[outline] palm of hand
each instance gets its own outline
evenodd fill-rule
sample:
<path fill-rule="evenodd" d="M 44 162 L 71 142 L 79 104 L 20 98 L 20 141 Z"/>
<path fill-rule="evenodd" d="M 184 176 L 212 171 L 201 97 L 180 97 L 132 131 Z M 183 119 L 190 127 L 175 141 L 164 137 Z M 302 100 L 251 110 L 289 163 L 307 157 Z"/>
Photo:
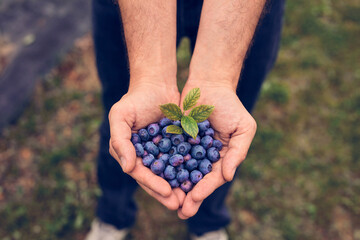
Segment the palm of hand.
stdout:
<path fill-rule="evenodd" d="M 215 106 L 214 112 L 210 115 L 209 120 L 215 132 L 215 138 L 219 140 L 223 143 L 223 148 L 220 153 L 221 157 L 219 161 L 213 164 L 213 170 L 208 174 L 195 186 L 193 190 L 188 193 L 181 208 L 178 212 L 179 217 L 184 219 L 192 216 L 196 213 L 202 202 L 206 198 L 215 190 L 226 182 L 232 180 L 238 165 L 245 159 L 248 149 L 255 134 L 256 128 L 256 124 L 254 120 L 244 107 L 232 89 L 227 87 L 212 87 L 200 86 L 201 94 L 199 104 L 205 104 Z M 187 92 L 194 87 L 200 87 L 187 85 L 184 89 L 182 96 L 183 99 Z"/>
<path fill-rule="evenodd" d="M 186 195 L 179 189 L 171 189 L 170 185 L 163 179 L 155 175 L 147 168 L 142 164 L 142 159 L 136 156 L 134 148 L 131 142 L 131 133 L 145 127 L 150 124 L 159 120 L 162 116 L 159 105 L 171 102 L 177 104 L 179 103 L 180 94 L 176 91 L 170 92 L 169 89 L 150 85 L 144 85 L 131 89 L 122 99 L 113 106 L 110 112 L 109 117 L 111 133 L 110 146 L 110 154 L 119 162 L 122 167 L 123 171 L 133 177 L 143 189 L 160 202 L 167 207 L 174 210 L 178 209 Z"/>
<path fill-rule="evenodd" d="M 115 109 L 122 108 L 124 110 L 120 113 L 126 112 L 127 116 L 127 121 L 132 124 L 132 131 L 136 131 L 152 123 L 157 121 L 161 118 L 162 114 L 159 107 L 162 103 L 163 104 L 170 102 L 178 104 L 180 96 L 178 92 L 174 92 L 170 94 L 165 88 L 154 87 L 150 86 L 142 86 L 135 89 L 131 90 L 126 94 L 122 97 L 120 101 L 114 105 L 114 114 L 117 114 Z"/>

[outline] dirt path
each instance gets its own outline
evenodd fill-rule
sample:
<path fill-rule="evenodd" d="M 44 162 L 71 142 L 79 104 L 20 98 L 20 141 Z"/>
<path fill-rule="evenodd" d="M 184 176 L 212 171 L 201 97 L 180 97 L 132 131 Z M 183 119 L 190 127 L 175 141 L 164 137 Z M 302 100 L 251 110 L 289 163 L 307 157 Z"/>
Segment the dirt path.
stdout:
<path fill-rule="evenodd" d="M 72 45 L 75 39 L 87 33 L 90 29 L 90 1 L 86 0 L 50 0 L 46 1 L 32 0 L 0 0 L 0 40 L 4 39 L 11 44 L 11 49 L 4 58 L 3 70 L 0 69 L 0 107 L 1 111 L 0 124 L 0 130 L 9 123 L 15 120 L 26 106 L 38 79 L 48 72 L 60 58 Z"/>

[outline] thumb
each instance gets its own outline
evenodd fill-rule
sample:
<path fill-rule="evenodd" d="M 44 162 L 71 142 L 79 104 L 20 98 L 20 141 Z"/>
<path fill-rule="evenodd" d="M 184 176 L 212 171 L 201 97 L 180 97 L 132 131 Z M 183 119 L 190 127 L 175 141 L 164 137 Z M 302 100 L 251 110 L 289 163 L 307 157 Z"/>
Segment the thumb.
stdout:
<path fill-rule="evenodd" d="M 222 172 L 223 176 L 226 181 L 232 181 L 235 174 L 237 168 L 243 160 L 245 160 L 247 153 L 255 134 L 256 128 L 256 124 L 254 120 L 254 127 L 249 128 L 249 130 L 241 133 L 235 132 L 231 137 L 229 144 L 229 148 L 224 157 L 222 167 Z"/>
<path fill-rule="evenodd" d="M 122 168 L 125 173 L 129 173 L 134 169 L 136 160 L 136 153 L 133 145 L 131 141 L 131 130 L 132 124 L 130 124 L 126 121 L 125 116 L 130 116 L 121 110 L 117 110 L 109 114 L 110 132 L 111 136 L 109 144 L 110 152 L 114 158 L 118 161 Z"/>

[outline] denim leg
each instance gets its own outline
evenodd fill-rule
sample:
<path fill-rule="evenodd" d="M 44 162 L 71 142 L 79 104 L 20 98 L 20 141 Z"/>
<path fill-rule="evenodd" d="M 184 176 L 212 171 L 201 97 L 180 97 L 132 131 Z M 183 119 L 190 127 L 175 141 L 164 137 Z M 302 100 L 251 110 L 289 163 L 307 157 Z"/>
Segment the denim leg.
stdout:
<path fill-rule="evenodd" d="M 92 11 L 93 23 L 93 34 L 97 68 L 99 77 L 102 85 L 102 97 L 104 108 L 104 114 L 103 121 L 100 128 L 100 147 L 97 165 L 98 182 L 102 190 L 102 195 L 99 200 L 96 214 L 98 218 L 105 222 L 113 225 L 119 229 L 132 226 L 135 222 L 136 210 L 136 205 L 133 198 L 137 185 L 136 181 L 126 174 L 122 172 L 121 168 L 117 161 L 109 155 L 109 142 L 110 136 L 109 123 L 107 117 L 111 106 L 115 103 L 127 92 L 129 83 L 129 76 L 125 43 L 122 33 L 122 25 L 120 19 L 118 6 L 111 0 L 93 0 L 93 7 Z"/>
<path fill-rule="evenodd" d="M 243 67 L 237 90 L 237 94 L 247 110 L 251 112 L 255 104 L 263 82 L 266 76 L 271 69 L 275 62 L 279 47 L 282 25 L 282 19 L 284 8 L 284 0 L 274 0 L 268 2 L 267 10 L 256 31 L 251 48 L 249 51 Z M 187 220 L 189 231 L 197 235 L 203 234 L 207 232 L 216 230 L 226 226 L 230 223 L 231 219 L 229 212 L 225 204 L 225 199 L 233 182 L 228 182 L 219 188 L 203 202 L 197 214 Z"/>

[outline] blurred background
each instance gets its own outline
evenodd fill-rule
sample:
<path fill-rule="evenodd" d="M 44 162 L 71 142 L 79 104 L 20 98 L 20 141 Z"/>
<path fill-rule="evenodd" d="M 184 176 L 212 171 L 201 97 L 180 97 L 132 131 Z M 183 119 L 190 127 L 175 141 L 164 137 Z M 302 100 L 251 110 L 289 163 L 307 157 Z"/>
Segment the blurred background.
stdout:
<path fill-rule="evenodd" d="M 265 83 L 254 114 L 258 124 L 258 130 L 247 159 L 242 166 L 228 199 L 234 217 L 229 229 L 232 239 L 299 239 L 360 240 L 360 4 L 358 0 L 337 1 L 333 0 L 288 0 L 281 48 L 276 66 Z M 64 1 L 56 0 L 43 1 L 33 0 L 0 0 L 0 7 L 0 145 L 0 239 L 83 239 L 89 229 L 94 213 L 96 199 L 101 193 L 96 182 L 95 164 L 98 148 L 98 129 L 102 114 L 99 84 L 95 67 L 90 22 L 90 2 L 83 0 Z M 176 216 L 139 189 L 136 195 L 139 205 L 138 222 L 132 231 L 133 239 L 181 239 L 186 237 L 186 225 Z M 178 51 L 178 70 L 179 88 L 183 86 L 187 76 L 190 57 L 188 40 L 184 38 Z"/>

